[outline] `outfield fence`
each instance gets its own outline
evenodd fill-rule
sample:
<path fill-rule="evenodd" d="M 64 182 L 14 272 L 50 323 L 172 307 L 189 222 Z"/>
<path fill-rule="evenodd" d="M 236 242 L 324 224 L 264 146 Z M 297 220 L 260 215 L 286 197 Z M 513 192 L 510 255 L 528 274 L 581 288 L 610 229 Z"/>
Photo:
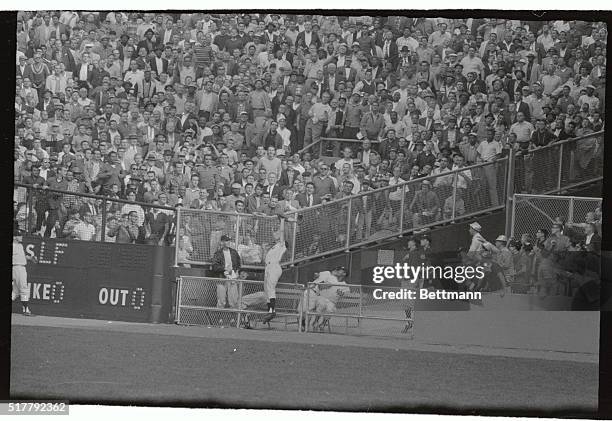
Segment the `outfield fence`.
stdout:
<path fill-rule="evenodd" d="M 175 323 L 185 325 L 198 325 L 239 327 L 248 321 L 256 325 L 267 314 L 266 299 L 262 281 L 235 279 L 225 279 L 209 277 L 181 276 L 177 278 L 176 309 Z M 300 330 L 302 313 L 298 309 L 304 294 L 304 285 L 298 284 L 278 283 L 276 291 L 276 317 L 272 322 L 275 326 L 283 326 L 285 330 Z"/>

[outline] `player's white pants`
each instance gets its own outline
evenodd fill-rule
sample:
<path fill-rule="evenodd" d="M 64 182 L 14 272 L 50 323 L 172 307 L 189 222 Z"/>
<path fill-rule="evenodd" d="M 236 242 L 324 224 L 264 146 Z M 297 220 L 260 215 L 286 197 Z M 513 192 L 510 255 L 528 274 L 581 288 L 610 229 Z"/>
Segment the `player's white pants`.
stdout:
<path fill-rule="evenodd" d="M 278 263 L 273 265 L 268 265 L 265 267 L 264 282 L 264 291 L 266 295 L 268 302 L 272 298 L 276 298 L 276 286 L 279 280 L 282 273 L 282 268 Z"/>
<path fill-rule="evenodd" d="M 19 295 L 22 302 L 27 302 L 29 299 L 29 289 L 27 281 L 27 274 L 25 266 L 21 265 L 12 265 L 12 297 L 13 301 Z"/>
<path fill-rule="evenodd" d="M 228 302 L 231 308 L 236 308 L 238 305 L 238 296 L 239 296 L 237 283 L 232 281 L 228 281 L 221 283 L 217 284 L 217 308 L 224 308 Z"/>

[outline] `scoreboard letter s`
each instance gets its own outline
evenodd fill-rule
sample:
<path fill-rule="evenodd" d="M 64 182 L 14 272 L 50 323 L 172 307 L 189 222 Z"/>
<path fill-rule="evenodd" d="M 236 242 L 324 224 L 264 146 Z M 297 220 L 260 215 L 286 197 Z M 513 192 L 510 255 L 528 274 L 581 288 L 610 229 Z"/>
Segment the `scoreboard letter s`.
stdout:
<path fill-rule="evenodd" d="M 35 256 L 34 249 L 34 244 L 27 244 L 25 248 L 25 252 L 29 257 L 33 257 Z"/>

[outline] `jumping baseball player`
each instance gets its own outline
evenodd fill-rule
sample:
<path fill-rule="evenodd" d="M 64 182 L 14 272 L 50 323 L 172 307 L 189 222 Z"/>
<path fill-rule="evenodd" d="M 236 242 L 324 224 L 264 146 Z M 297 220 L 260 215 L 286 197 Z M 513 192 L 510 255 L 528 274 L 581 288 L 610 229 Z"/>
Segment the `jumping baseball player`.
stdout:
<path fill-rule="evenodd" d="M 280 264 L 282 257 L 287 249 L 284 234 L 284 224 L 282 220 L 280 229 L 273 234 L 276 243 L 272 247 L 266 254 L 265 259 L 264 286 L 264 291 L 267 299 L 268 313 L 262 320 L 265 323 L 269 323 L 275 316 L 276 286 L 282 273 L 282 268 Z M 282 215 L 278 216 L 282 219 L 286 218 Z"/>
<path fill-rule="evenodd" d="M 26 316 L 32 316 L 28 303 L 29 303 L 29 289 L 27 279 L 26 265 L 28 260 L 38 263 L 35 256 L 29 256 L 25 254 L 22 242 L 23 239 L 21 231 L 15 229 L 13 236 L 12 278 L 12 301 L 14 301 L 19 295 L 23 309 L 23 314 Z"/>

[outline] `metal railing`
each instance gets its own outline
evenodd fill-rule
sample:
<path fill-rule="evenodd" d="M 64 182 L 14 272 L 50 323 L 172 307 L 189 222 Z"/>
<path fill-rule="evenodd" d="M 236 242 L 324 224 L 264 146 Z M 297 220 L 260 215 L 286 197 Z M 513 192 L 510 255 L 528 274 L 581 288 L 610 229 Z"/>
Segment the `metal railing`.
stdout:
<path fill-rule="evenodd" d="M 508 159 L 503 158 L 494 162 L 487 162 L 396 184 L 286 213 L 284 232 L 288 247 L 281 264 L 293 264 L 405 234 L 409 232 L 452 222 L 504 207 L 506 171 Z M 222 235 L 230 236 L 230 245 L 237 250 L 243 260 L 243 265 L 253 267 L 263 266 L 263 257 L 274 242 L 271 234 L 280 228 L 280 219 L 275 216 L 268 216 L 187 209 L 181 208 L 178 212 L 177 224 L 179 240 L 177 250 L 176 264 L 209 264 L 219 245 L 219 240 Z M 423 181 L 428 181 L 431 185 L 429 194 L 422 192 Z M 436 202 L 435 206 L 426 207 L 430 201 Z"/>
<path fill-rule="evenodd" d="M 531 150 L 526 153 L 517 153 L 514 162 L 514 189 L 516 193 L 539 194 L 547 194 L 556 193 L 582 185 L 598 181 L 603 179 L 603 160 L 604 132 L 600 131 L 580 137 L 552 143 L 546 146 Z"/>
<path fill-rule="evenodd" d="M 494 162 L 483 163 L 396 184 L 291 212 L 290 215 L 296 215 L 295 245 L 290 261 L 294 263 L 334 253 L 405 234 L 409 232 L 452 222 L 479 214 L 503 208 L 505 200 L 505 186 L 508 159 L 503 158 Z M 429 193 L 422 193 L 424 180 L 430 181 Z M 438 204 L 427 207 L 430 201 Z"/>
<path fill-rule="evenodd" d="M 19 228 L 31 234 L 39 233 L 44 237 L 51 237 L 103 242 L 132 243 L 156 245 L 172 245 L 174 241 L 176 208 L 166 206 L 158 206 L 143 202 L 136 202 L 104 196 L 73 192 L 29 185 L 21 183 L 14 183 L 14 212 Z M 78 220 L 69 218 L 77 212 L 82 213 L 88 212 L 92 214 L 91 223 L 78 225 L 83 222 L 82 215 Z M 131 226 L 126 215 L 133 211 L 137 212 L 138 220 Z M 157 221 L 151 219 L 150 211 L 157 208 L 165 217 L 156 216 Z"/>
<path fill-rule="evenodd" d="M 301 149 L 296 152 L 300 154 L 307 152 L 313 153 L 316 149 L 318 152 L 318 157 L 324 157 L 324 152 L 323 148 L 325 143 L 330 142 L 337 142 L 340 144 L 351 144 L 349 143 L 361 144 L 363 140 L 356 139 L 334 138 L 322 137 L 317 140 L 305 146 Z M 371 144 L 374 145 L 381 143 L 379 140 L 370 140 Z"/>
<path fill-rule="evenodd" d="M 240 327 L 244 322 L 256 323 L 267 314 L 266 304 L 267 300 L 265 295 L 262 281 L 235 279 L 226 279 L 206 277 L 182 276 L 177 279 L 176 310 L 176 322 L 179 324 Z M 276 289 L 276 317 L 273 323 L 281 322 L 287 331 L 292 324 L 296 331 L 300 331 L 302 316 L 300 305 L 304 295 L 304 285 L 297 284 L 278 283 Z"/>
<path fill-rule="evenodd" d="M 306 290 L 305 325 L 307 331 L 312 330 L 335 332 L 342 330 L 347 334 L 353 334 L 379 336 L 394 336 L 406 338 L 413 338 L 414 316 L 414 298 L 410 298 L 407 294 L 410 289 L 413 293 L 415 298 L 417 289 L 407 283 L 405 287 L 372 286 L 338 283 L 337 284 L 309 282 Z"/>

